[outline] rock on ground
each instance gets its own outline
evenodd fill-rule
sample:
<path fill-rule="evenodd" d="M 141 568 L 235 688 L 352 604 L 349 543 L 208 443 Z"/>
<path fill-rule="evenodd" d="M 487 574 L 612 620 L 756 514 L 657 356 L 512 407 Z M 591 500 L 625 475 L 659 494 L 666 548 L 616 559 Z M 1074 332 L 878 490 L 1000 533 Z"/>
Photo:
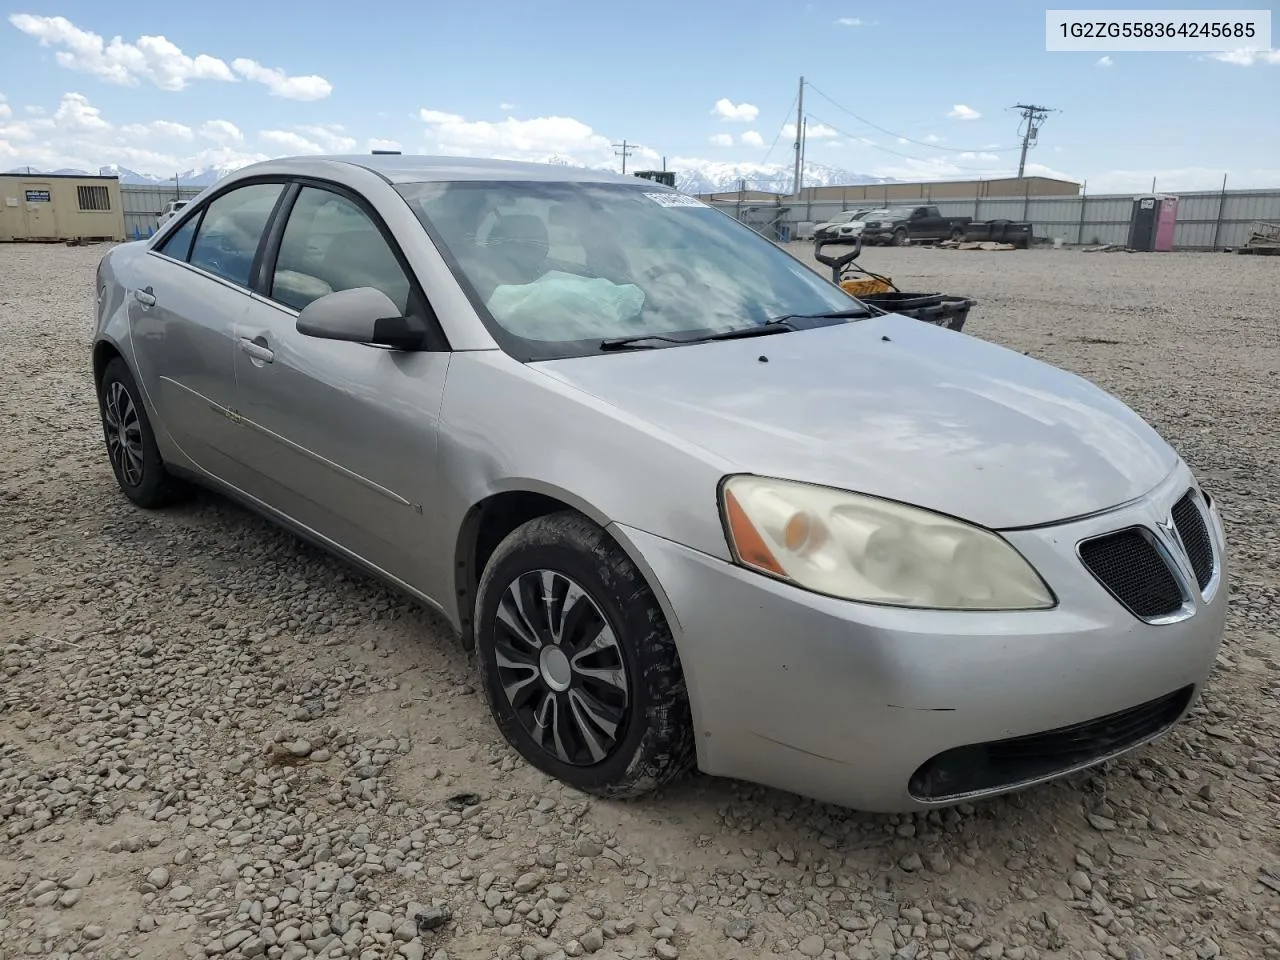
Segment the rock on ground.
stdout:
<path fill-rule="evenodd" d="M 1134 406 L 1184 454 L 1226 513 L 1234 563 L 1228 636 L 1206 698 L 1168 738 L 1097 770 L 999 801 L 913 816 L 862 816 L 745 784 L 697 778 L 635 803 L 598 802 L 536 774 L 502 743 L 476 691 L 471 663 L 437 618 L 228 502 L 207 494 L 167 511 L 139 512 L 118 493 L 106 460 L 88 371 L 94 268 L 105 247 L 0 246 L 0 956 L 311 958 L 701 957 L 994 958 L 1280 958 L 1280 862 L 1273 825 L 1280 821 L 1280 646 L 1276 633 L 1280 579 L 1280 344 L 1275 325 L 1276 261 L 1203 254 L 1085 256 L 1069 251 L 974 255 L 914 249 L 868 250 L 863 262 L 908 288 L 974 296 L 968 332 L 1086 375 Z"/>

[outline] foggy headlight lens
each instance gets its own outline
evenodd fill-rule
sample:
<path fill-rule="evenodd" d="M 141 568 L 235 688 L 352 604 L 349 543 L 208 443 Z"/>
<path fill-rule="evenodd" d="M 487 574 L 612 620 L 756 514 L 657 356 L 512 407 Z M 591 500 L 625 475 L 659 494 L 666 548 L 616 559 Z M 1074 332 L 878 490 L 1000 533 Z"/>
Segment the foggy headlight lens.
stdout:
<path fill-rule="evenodd" d="M 1051 592 L 1030 564 L 1005 540 L 989 531 L 930 511 L 875 498 L 802 483 L 751 476 L 735 476 L 722 485 L 721 506 L 732 551 L 738 563 L 812 591 L 854 601 L 917 608 L 967 610 L 1025 610 L 1050 608 L 1056 603 Z"/>

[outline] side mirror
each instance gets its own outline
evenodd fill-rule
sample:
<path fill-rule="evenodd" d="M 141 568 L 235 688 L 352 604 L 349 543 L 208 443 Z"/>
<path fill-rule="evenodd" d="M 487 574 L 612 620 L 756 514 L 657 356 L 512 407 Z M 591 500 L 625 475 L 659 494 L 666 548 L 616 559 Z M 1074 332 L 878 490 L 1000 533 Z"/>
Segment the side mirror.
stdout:
<path fill-rule="evenodd" d="M 372 287 L 358 287 L 331 293 L 314 300 L 300 312 L 296 325 L 298 333 L 316 338 L 385 346 L 406 350 L 421 348 L 426 340 L 426 328 L 414 318 L 403 316 L 386 294 Z"/>

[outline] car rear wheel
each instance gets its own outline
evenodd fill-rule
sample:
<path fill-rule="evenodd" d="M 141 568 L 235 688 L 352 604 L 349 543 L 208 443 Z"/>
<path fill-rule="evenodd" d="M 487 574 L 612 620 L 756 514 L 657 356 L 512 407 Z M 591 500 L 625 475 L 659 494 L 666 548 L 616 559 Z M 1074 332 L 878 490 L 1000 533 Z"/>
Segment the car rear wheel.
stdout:
<path fill-rule="evenodd" d="M 964 229 L 960 227 L 956 227 L 951 230 L 950 239 L 954 241 L 961 241 L 964 239 L 965 233 Z"/>
<path fill-rule="evenodd" d="M 497 725 L 510 744 L 534 767 L 581 790 L 607 797 L 639 796 L 686 773 L 694 764 L 692 725 L 685 684 L 672 634 L 652 592 L 636 567 L 601 528 L 575 512 L 564 512 L 533 519 L 510 534 L 498 547 L 482 575 L 477 604 L 476 648 L 481 685 Z"/>
<path fill-rule="evenodd" d="M 115 358 L 106 365 L 99 386 L 100 411 L 108 457 L 117 482 L 123 492 L 133 503 L 144 508 L 156 508 L 175 501 L 186 488 L 168 473 L 161 458 L 137 385 L 123 360 Z"/>

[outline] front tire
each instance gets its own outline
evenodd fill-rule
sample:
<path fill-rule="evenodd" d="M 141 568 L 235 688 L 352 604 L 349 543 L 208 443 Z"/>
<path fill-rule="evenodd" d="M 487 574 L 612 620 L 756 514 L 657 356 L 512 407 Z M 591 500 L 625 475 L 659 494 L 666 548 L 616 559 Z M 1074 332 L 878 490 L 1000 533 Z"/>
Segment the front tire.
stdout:
<path fill-rule="evenodd" d="M 892 245 L 901 247 L 908 245 L 908 231 L 904 228 L 897 228 L 892 235 Z"/>
<path fill-rule="evenodd" d="M 151 509 L 167 505 L 180 497 L 184 487 L 165 470 L 138 387 L 124 361 L 117 357 L 108 363 L 100 380 L 98 393 L 103 430 L 109 459 L 117 482 L 126 497 L 140 507 Z"/>
<path fill-rule="evenodd" d="M 686 688 L 672 634 L 651 589 L 633 563 L 601 528 L 574 511 L 539 517 L 514 530 L 498 547 L 483 572 L 477 604 L 476 645 L 480 682 L 497 725 L 509 743 L 534 767 L 585 792 L 612 798 L 642 795 L 685 774 L 694 764 L 692 724 Z"/>

